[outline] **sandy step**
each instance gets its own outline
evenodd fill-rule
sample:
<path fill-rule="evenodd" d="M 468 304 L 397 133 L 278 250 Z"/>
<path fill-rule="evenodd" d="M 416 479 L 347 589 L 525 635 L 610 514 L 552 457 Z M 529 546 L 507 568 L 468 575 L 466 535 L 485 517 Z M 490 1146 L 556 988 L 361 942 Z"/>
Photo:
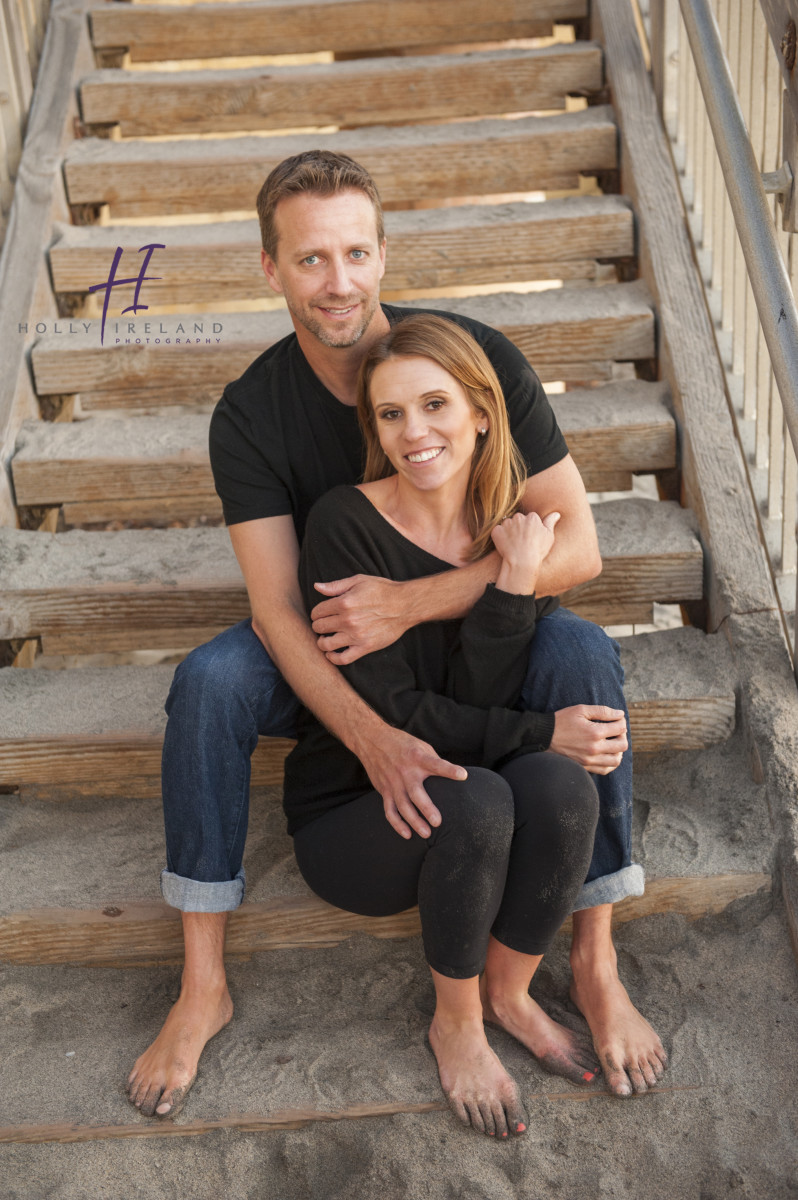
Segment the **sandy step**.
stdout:
<path fill-rule="evenodd" d="M 215 402 L 227 382 L 238 377 L 254 359 L 269 346 L 293 330 L 286 310 L 276 312 L 161 316 L 147 321 L 107 320 L 104 346 L 99 343 L 100 322 L 69 322 L 75 335 L 48 332 L 37 341 L 31 354 L 38 395 L 80 393 L 84 410 L 163 404 Z M 613 362 L 649 359 L 655 354 L 655 323 L 649 295 L 641 282 L 580 289 L 556 289 L 525 295 L 506 293 L 460 300 L 419 299 L 406 307 L 436 309 L 480 320 L 504 332 L 528 358 L 543 379 L 595 380 L 611 376 Z"/>
<path fill-rule="evenodd" d="M 575 196 L 543 202 L 388 212 L 385 217 L 388 251 L 383 290 L 413 289 L 535 279 L 595 278 L 600 262 L 634 255 L 633 213 L 622 196 Z M 140 246 L 163 245 L 152 257 L 153 273 L 161 277 L 145 284 L 148 304 L 212 303 L 261 298 L 267 290 L 260 262 L 261 239 L 257 220 L 174 226 L 57 226 L 58 239 L 48 252 L 54 287 L 59 294 L 83 296 L 91 286 L 107 278 L 117 246 L 125 248 L 122 264 L 135 275 Z M 115 291 L 117 313 L 133 301 L 133 288 Z"/>
<path fill-rule="evenodd" d="M 110 205 L 112 218 L 251 209 L 267 173 L 287 156 L 321 146 L 351 155 L 373 174 L 384 202 L 405 205 L 418 200 L 578 187 L 579 176 L 614 169 L 617 164 L 617 131 L 610 107 L 598 106 L 579 112 L 514 120 L 485 120 L 429 126 L 381 127 L 329 134 L 129 142 L 90 138 L 76 140 L 67 151 L 64 167 L 69 202 L 74 205 Z"/>
<path fill-rule="evenodd" d="M 160 751 L 165 719 L 163 705 L 174 670 L 171 666 L 98 668 L 58 671 L 5 668 L 0 673 L 0 788 L 29 784 L 54 789 L 55 794 L 103 792 L 151 795 L 160 770 Z M 729 648 L 723 635 L 705 635 L 691 626 L 621 641 L 634 746 L 640 753 L 669 749 L 697 749 L 726 739 L 735 725 L 734 675 Z M 281 783 L 282 760 L 290 743 L 279 739 L 263 739 L 253 757 L 254 783 Z"/>
<path fill-rule="evenodd" d="M 18 439 L 12 469 L 17 503 L 24 506 L 63 506 L 65 523 L 69 526 L 122 519 L 163 524 L 175 519 L 221 516 L 221 506 L 214 489 L 207 451 L 209 414 L 187 414 L 180 417 L 92 418 L 72 423 L 26 422 Z M 598 389 L 576 391 L 552 397 L 552 406 L 589 491 L 604 491 L 631 485 L 631 473 L 663 470 L 676 466 L 675 425 L 667 404 L 667 386 L 639 381 L 628 381 Z"/>
<path fill-rule="evenodd" d="M 71 531 L 61 535 L 0 529 L 0 639 L 41 637 L 44 653 L 86 653 L 137 648 L 191 647 L 250 614 L 246 590 L 225 528 L 197 528 L 103 532 Z M 606 624 L 650 621 L 652 602 L 678 602 L 702 597 L 703 559 L 690 513 L 677 505 L 637 498 L 600 504 L 594 509 L 605 568 L 599 577 L 566 593 L 563 600 L 579 614 Z"/>
<path fill-rule="evenodd" d="M 24 805 L 12 796 L 0 798 L 0 843 L 7 866 L 0 892 L 0 959 L 6 954 L 14 961 L 71 961 L 57 955 L 91 955 L 92 947 L 77 949 L 81 938 L 99 930 L 95 953 L 118 963 L 127 939 L 143 958 L 142 933 L 145 929 L 164 956 L 179 955 L 179 942 L 173 941 L 158 892 L 158 871 L 164 854 L 160 798 L 132 796 L 109 805 L 106 794 L 70 801 L 68 820 L 59 820 L 57 840 L 53 838 L 53 809 L 49 801 L 27 797 Z M 761 823 L 762 786 L 753 782 L 741 733 L 721 744 L 696 752 L 670 752 L 637 764 L 634 796 L 639 810 L 632 857 L 644 866 L 648 879 L 646 896 L 625 902 L 617 913 L 619 923 L 656 912 L 678 912 L 695 919 L 768 886 L 772 851 L 769 829 Z M 279 789 L 257 789 L 253 792 L 246 856 L 248 905 L 228 951 L 232 955 L 256 949 L 333 944 L 353 931 L 372 932 L 379 937 L 406 936 L 418 931 L 415 912 L 383 922 L 343 916 L 312 898 L 298 871 L 281 808 Z M 105 852 L 99 861 L 94 848 L 99 840 Z"/>
<path fill-rule="evenodd" d="M 352 51 L 550 36 L 555 24 L 587 16 L 587 0 L 536 0 L 536 4 L 520 6 L 517 0 L 495 0 L 487 10 L 483 0 L 437 0 L 434 6 L 425 5 L 422 10 L 416 0 L 324 0 L 320 2 L 261 0 L 255 3 L 201 3 L 192 5 L 190 15 L 170 5 L 108 5 L 90 10 L 92 40 L 96 51 L 129 52 L 132 62 L 233 56 L 294 54 L 321 51 Z"/>
<path fill-rule="evenodd" d="M 270 130 L 333 125 L 358 127 L 431 120 L 452 120 L 524 111 L 565 110 L 567 94 L 590 95 L 603 86 L 602 54 L 598 44 L 582 43 L 535 49 L 515 49 L 429 56 L 383 58 L 296 66 L 167 72 L 99 71 L 84 78 L 79 89 L 83 121 L 88 125 L 116 125 L 123 137 Z"/>
<path fill-rule="evenodd" d="M 128 966 L 181 961 L 184 953 L 180 913 L 161 902 L 127 901 L 124 906 L 108 905 L 101 909 L 35 909 L 0 918 L 0 963 L 19 965 L 65 963 L 86 966 Z M 335 946 L 357 932 L 380 938 L 412 937 L 420 933 L 418 910 L 413 908 L 394 917 L 368 918 L 336 909 L 313 895 L 244 905 L 230 916 L 226 941 L 226 954 L 233 959 L 264 951 Z M 694 919 L 723 911 L 732 902 L 771 888 L 770 874 L 755 873 L 693 878 L 670 878 L 649 881 L 645 896 L 628 898 L 614 906 L 614 921 L 618 924 L 664 912 L 678 913 Z"/>

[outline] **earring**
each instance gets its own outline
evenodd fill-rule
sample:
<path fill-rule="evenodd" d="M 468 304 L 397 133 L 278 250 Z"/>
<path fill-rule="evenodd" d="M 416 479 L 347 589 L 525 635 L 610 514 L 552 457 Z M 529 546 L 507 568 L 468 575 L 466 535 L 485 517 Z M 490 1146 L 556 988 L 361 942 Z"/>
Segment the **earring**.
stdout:
<path fill-rule="evenodd" d="M 487 434 L 487 428 L 478 428 L 478 433 L 483 436 Z"/>

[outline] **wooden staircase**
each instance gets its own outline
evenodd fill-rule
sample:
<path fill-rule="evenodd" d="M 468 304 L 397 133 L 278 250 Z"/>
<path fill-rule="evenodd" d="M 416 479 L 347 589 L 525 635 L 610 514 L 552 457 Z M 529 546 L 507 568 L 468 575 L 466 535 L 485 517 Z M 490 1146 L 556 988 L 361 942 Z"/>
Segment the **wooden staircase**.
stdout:
<path fill-rule="evenodd" d="M 268 170 L 288 154 L 319 145 L 349 153 L 373 172 L 388 210 L 385 299 L 472 315 L 506 332 L 550 385 L 557 417 L 593 497 L 605 572 L 565 598 L 583 616 L 622 630 L 633 736 L 643 774 L 651 756 L 740 742 L 734 714 L 739 672 L 725 634 L 679 625 L 676 606 L 706 628 L 716 581 L 692 440 L 687 467 L 677 448 L 685 426 L 680 381 L 661 339 L 670 315 L 661 310 L 638 196 L 624 191 L 630 168 L 602 43 L 589 39 L 587 0 L 442 0 L 238 2 L 183 5 L 109 3 L 88 13 L 98 70 L 79 78 L 81 133 L 67 148 L 62 168 L 73 222 L 52 225 L 47 260 L 59 314 L 32 343 L 31 367 L 42 415 L 19 425 L 11 468 L 21 528 L 0 528 L 0 641 L 8 664 L 0 672 L 0 786 L 6 804 L 52 803 L 53 838 L 85 797 L 157 797 L 164 700 L 176 658 L 248 613 L 246 595 L 214 494 L 206 447 L 209 412 L 225 383 L 291 328 L 285 311 L 265 306 L 253 199 Z M 132 965 L 179 960 L 179 919 L 156 898 L 157 860 L 121 871 L 99 905 L 75 879 L 73 908 L 43 897 L 35 908 L 6 909 L 0 919 L 0 963 Z M 369 921 L 332 910 L 293 883 L 290 896 L 259 898 L 257 870 L 251 900 L 231 921 L 229 953 L 335 944 L 357 930 L 393 938 L 417 933 L 416 915 Z M 696 919 L 770 888 L 770 863 L 754 856 L 734 869 L 699 874 L 676 856 L 669 874 L 649 879 L 647 895 L 619 905 L 620 921 L 671 911 Z M 149 311 L 122 318 L 133 292 L 115 289 L 101 346 L 94 285 L 106 278 L 116 247 L 137 265 L 140 246 L 162 244 L 141 295 Z M 299 63 L 144 70 L 138 64 L 253 54 L 312 56 Z M 263 739 L 252 762 L 256 786 L 279 784 L 286 741 Z M 650 625 L 659 605 L 670 606 L 665 628 Z"/>

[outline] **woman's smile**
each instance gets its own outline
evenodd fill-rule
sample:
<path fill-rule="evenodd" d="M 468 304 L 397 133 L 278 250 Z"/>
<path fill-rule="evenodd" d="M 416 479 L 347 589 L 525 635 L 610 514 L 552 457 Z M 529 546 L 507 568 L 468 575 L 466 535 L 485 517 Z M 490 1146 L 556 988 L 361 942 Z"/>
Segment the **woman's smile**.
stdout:
<path fill-rule="evenodd" d="M 370 385 L 370 396 L 381 446 L 397 474 L 413 486 L 427 490 L 450 486 L 455 480 L 459 487 L 465 488 L 470 472 L 479 427 L 485 423 L 485 416 L 474 408 L 461 384 L 441 366 L 430 359 L 419 357 L 397 357 L 380 364 L 373 373 Z"/>

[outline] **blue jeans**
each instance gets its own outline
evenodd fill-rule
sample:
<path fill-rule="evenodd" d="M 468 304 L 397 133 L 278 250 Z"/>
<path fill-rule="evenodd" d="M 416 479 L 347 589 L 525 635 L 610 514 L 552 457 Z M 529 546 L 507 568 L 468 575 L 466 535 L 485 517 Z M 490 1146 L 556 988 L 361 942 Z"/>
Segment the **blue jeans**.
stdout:
<path fill-rule="evenodd" d="M 220 912 L 236 909 L 244 896 L 243 855 L 248 823 L 250 759 L 260 735 L 294 737 L 298 702 L 246 620 L 193 651 L 177 669 L 166 705 L 168 720 L 164 744 L 162 782 L 168 865 L 161 875 L 161 891 L 167 903 L 185 912 Z M 602 704 L 625 710 L 622 669 L 617 646 L 599 627 L 562 608 L 539 620 L 531 650 L 528 674 L 521 695 L 521 706 L 534 711 L 553 711 L 576 704 Z M 631 862 L 632 756 L 630 747 L 616 771 L 594 778 L 599 794 L 599 818 L 591 864 L 575 908 L 587 908 L 643 893 L 644 870 Z"/>

